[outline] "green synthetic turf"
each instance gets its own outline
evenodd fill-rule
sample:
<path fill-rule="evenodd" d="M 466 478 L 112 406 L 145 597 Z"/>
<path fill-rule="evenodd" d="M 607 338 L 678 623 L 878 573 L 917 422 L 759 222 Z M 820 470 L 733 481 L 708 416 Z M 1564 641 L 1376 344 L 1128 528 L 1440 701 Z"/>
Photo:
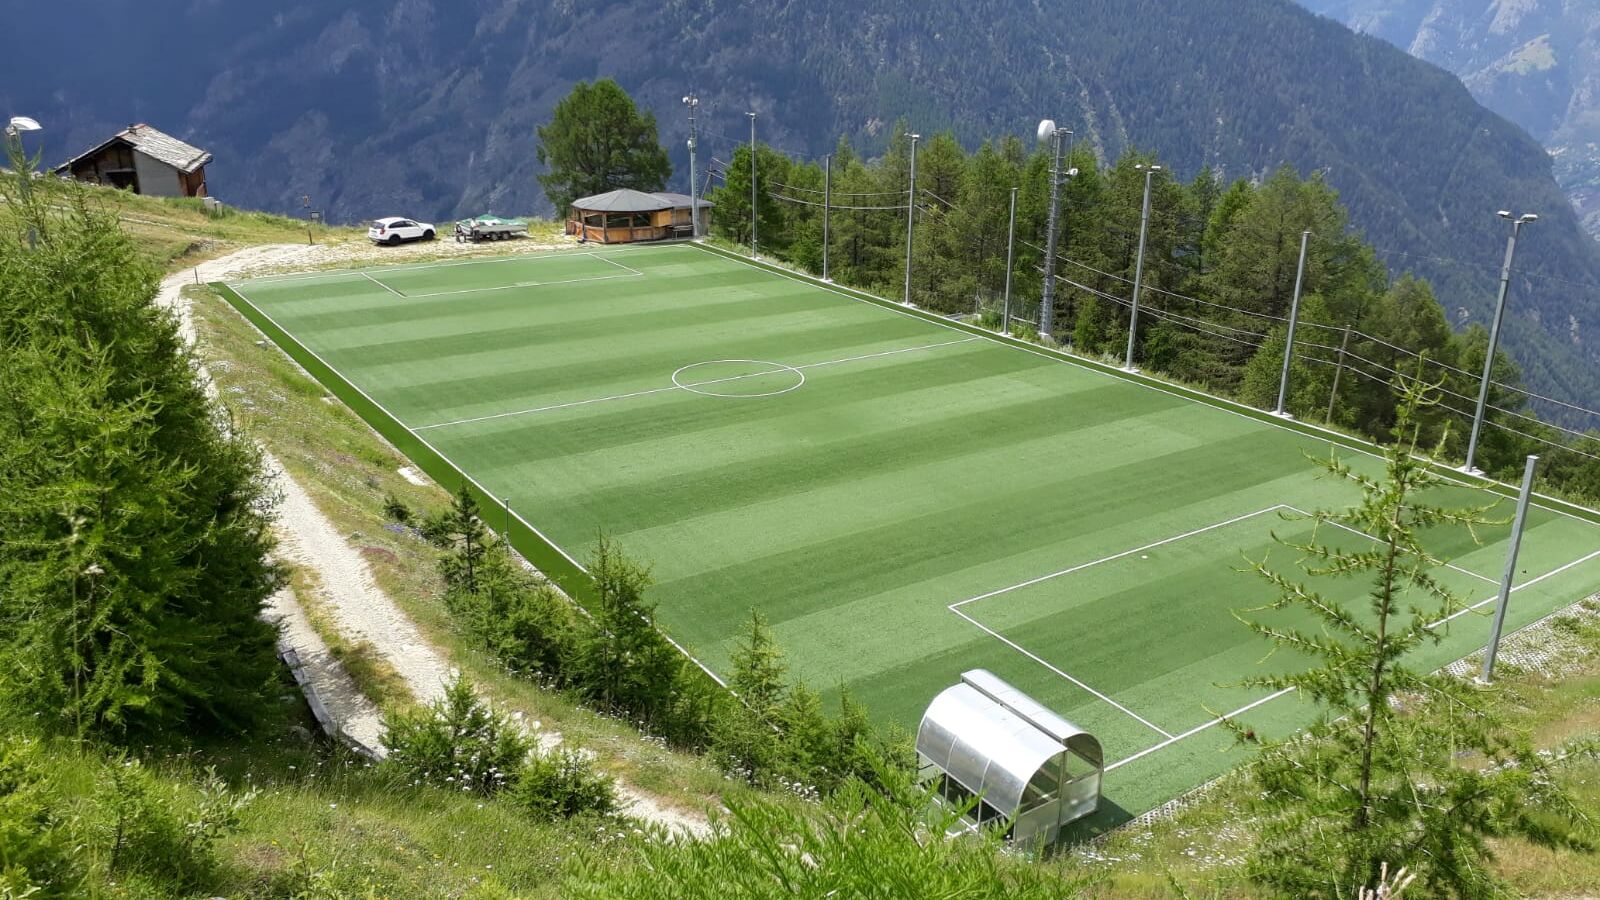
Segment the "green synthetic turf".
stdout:
<path fill-rule="evenodd" d="M 1272 654 L 1233 615 L 1271 597 L 1256 577 L 1237 571 L 1249 556 L 1291 566 L 1294 556 L 1270 536 L 1304 537 L 1309 526 L 1291 513 L 1352 502 L 1352 490 L 1319 475 L 1306 455 L 1327 455 L 1331 441 L 1097 367 L 1000 341 L 696 247 L 680 245 L 265 279 L 235 286 L 238 307 L 433 476 L 453 488 L 457 466 L 488 496 L 510 500 L 518 546 L 570 588 L 599 529 L 653 567 L 662 626 L 709 668 L 720 672 L 751 607 L 772 622 L 795 674 L 824 689 L 846 685 L 881 718 L 913 727 L 929 699 L 970 667 L 987 667 L 1101 737 L 1107 752 L 1106 796 L 1113 810 L 1136 814 L 1201 783 L 1241 759 L 1225 729 L 1205 724 L 1268 696 L 1233 684 L 1243 676 L 1296 665 L 1287 654 Z M 1600 587 L 1600 526 L 1562 509 L 1531 513 L 1509 625 L 1523 625 Z M 1429 535 L 1430 548 L 1454 561 L 1442 579 L 1476 603 L 1494 596 L 1509 528 L 1487 528 L 1480 545 L 1459 532 Z M 1440 666 L 1482 645 L 1490 604 L 1441 628 L 1446 640 L 1423 655 Z M 1302 724 L 1307 711 L 1292 694 L 1261 703 L 1243 718 L 1269 734 Z M 1440 499 L 1478 504 L 1510 501 L 1464 485 Z M 1362 583 L 1329 585 L 1329 595 L 1361 603 Z M 1339 453 L 1375 473 L 1378 460 L 1344 446 Z M 1341 533 L 1349 547 L 1369 539 Z"/>

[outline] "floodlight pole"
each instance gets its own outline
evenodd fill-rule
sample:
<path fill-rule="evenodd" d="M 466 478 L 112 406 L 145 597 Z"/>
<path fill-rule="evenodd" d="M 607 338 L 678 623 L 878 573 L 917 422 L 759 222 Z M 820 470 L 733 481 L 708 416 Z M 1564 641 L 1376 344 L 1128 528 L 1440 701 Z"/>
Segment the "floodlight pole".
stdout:
<path fill-rule="evenodd" d="M 1061 175 L 1063 135 L 1070 139 L 1073 133 L 1064 129 L 1056 128 L 1051 131 L 1052 144 L 1051 191 L 1047 222 L 1047 236 L 1041 304 L 1038 320 L 1038 333 L 1041 338 L 1052 338 L 1054 320 L 1055 261 L 1057 246 L 1059 195 L 1062 179 Z"/>
<path fill-rule="evenodd" d="M 38 122 L 28 117 L 17 116 L 11 118 L 4 130 L 7 140 L 7 152 L 12 161 L 19 165 L 20 182 L 20 192 L 24 204 L 28 204 L 31 199 L 33 172 L 31 160 L 27 158 L 21 135 L 23 131 L 34 131 L 41 130 Z M 26 233 L 30 251 L 36 249 L 37 241 L 37 231 L 31 224 Z"/>
<path fill-rule="evenodd" d="M 756 112 L 747 112 L 750 122 L 751 186 L 751 259 L 758 259 L 757 242 L 757 173 Z"/>
<path fill-rule="evenodd" d="M 823 213 L 822 260 L 822 281 L 830 281 L 829 270 L 829 254 L 831 215 L 831 168 L 832 154 L 825 156 L 825 179 Z"/>
<path fill-rule="evenodd" d="M 1280 380 L 1280 387 L 1274 414 L 1281 417 L 1288 417 L 1286 410 L 1286 402 L 1290 371 L 1306 266 L 1308 244 L 1311 231 L 1305 230 L 1302 234 L 1296 280 L 1286 337 L 1286 345 Z"/>
<path fill-rule="evenodd" d="M 1011 333 L 1011 297 L 1015 234 L 1016 210 L 1018 187 L 1013 187 L 1010 192 L 1010 208 L 1004 294 L 1003 305 L 1002 332 L 1008 337 Z"/>
<path fill-rule="evenodd" d="M 1144 169 L 1145 179 L 1138 249 L 1130 315 L 1129 335 L 1124 369 L 1131 372 L 1135 370 L 1134 362 L 1139 306 L 1142 290 L 1143 270 L 1151 205 L 1151 189 L 1153 175 L 1162 169 L 1157 165 L 1145 166 L 1141 164 L 1135 168 Z"/>
<path fill-rule="evenodd" d="M 907 217 L 907 237 L 903 305 L 911 306 L 912 259 L 916 184 L 916 153 L 919 134 L 907 133 L 906 137 L 910 138 L 910 160 Z"/>
<path fill-rule="evenodd" d="M 1525 469 L 1516 511 L 1506 565 L 1502 579 L 1489 640 L 1486 647 L 1482 670 L 1477 680 L 1481 684 L 1491 683 L 1511 591 L 1537 465 L 1540 456 L 1530 455 L 1526 458 Z"/>
<path fill-rule="evenodd" d="M 1463 472 L 1476 473 L 1475 460 L 1491 382 L 1493 367 L 1505 311 L 1517 239 L 1522 225 L 1537 220 L 1537 215 L 1525 214 L 1511 220 L 1509 212 L 1501 211 L 1498 215 L 1511 221 L 1512 227 L 1503 264 L 1496 308 L 1490 331 L 1479 394 Z"/>
<path fill-rule="evenodd" d="M 691 229 L 691 236 L 697 239 L 701 236 L 700 229 L 700 207 L 698 196 L 696 153 L 697 149 L 697 120 L 696 113 L 700 101 L 694 94 L 683 97 L 683 103 L 689 108 L 689 121 L 690 133 L 688 144 L 690 169 Z"/>

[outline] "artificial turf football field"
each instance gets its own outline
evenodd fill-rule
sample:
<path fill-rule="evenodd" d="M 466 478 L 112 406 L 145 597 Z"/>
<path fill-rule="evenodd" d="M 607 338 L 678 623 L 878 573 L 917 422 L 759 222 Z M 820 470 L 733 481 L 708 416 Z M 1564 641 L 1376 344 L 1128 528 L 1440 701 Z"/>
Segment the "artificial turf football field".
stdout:
<path fill-rule="evenodd" d="M 710 670 L 721 673 L 752 608 L 772 623 L 794 674 L 825 690 L 845 686 L 880 718 L 914 728 L 927 702 L 968 668 L 986 667 L 1098 736 L 1106 750 L 1109 818 L 1145 811 L 1222 772 L 1243 758 L 1218 718 L 1228 712 L 1268 735 L 1304 725 L 1309 711 L 1296 697 L 1235 685 L 1242 677 L 1300 664 L 1269 648 L 1234 616 L 1273 597 L 1259 577 L 1238 571 L 1247 556 L 1291 569 L 1296 555 L 1272 540 L 1309 534 L 1293 512 L 1353 503 L 1351 488 L 1322 476 L 1306 457 L 1328 455 L 1331 440 L 1094 365 L 998 340 L 913 312 L 686 244 L 259 278 L 223 292 L 247 316 L 433 476 L 453 488 L 453 465 L 514 511 L 513 540 L 555 577 L 575 573 L 601 529 L 653 570 L 661 626 Z M 1554 503 L 1531 510 L 1507 627 L 1525 625 L 1600 588 L 1600 525 Z M 1445 639 L 1421 655 L 1440 666 L 1482 647 L 1510 528 L 1498 525 L 1471 536 L 1444 528 L 1426 537 L 1431 550 L 1452 562 L 1441 579 L 1478 607 L 1437 627 Z M 1463 484 L 1430 499 L 1478 505 L 1497 501 L 1508 519 L 1512 502 Z M 1364 610 L 1361 581 L 1318 585 Z M 1378 459 L 1343 446 L 1337 452 L 1363 471 L 1378 472 Z M 1352 548 L 1370 540 L 1358 533 L 1324 531 L 1323 537 Z M 1309 624 L 1292 613 L 1265 614 L 1280 624 Z"/>

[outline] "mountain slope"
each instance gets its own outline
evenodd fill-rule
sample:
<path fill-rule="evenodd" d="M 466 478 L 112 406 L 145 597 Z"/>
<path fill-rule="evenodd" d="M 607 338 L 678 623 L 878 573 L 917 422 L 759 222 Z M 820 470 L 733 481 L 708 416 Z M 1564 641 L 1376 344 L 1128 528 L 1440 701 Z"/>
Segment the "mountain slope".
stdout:
<path fill-rule="evenodd" d="M 1358 31 L 1372 34 L 1459 75 L 1480 102 L 1519 125 L 1545 145 L 1556 159 L 1556 178 L 1569 193 L 1590 232 L 1600 238 L 1600 5 L 1582 0 L 1300 0 L 1306 7 L 1341 21 Z"/>
<path fill-rule="evenodd" d="M 1479 106 L 1451 75 L 1282 0 L 884 0 L 868 7 L 831 0 L 620 2 L 399 0 L 380 10 L 347 0 L 285 2 L 276 12 L 214 0 L 191 0 L 181 16 L 150 19 L 147 5 L 125 0 L 65 0 L 46 10 L 8 0 L 18 52 L 0 60 L 0 103 L 46 120 L 52 157 L 75 153 L 131 119 L 147 120 L 216 152 L 212 188 L 231 203 L 292 211 L 306 194 L 336 222 L 396 211 L 439 217 L 472 211 L 527 212 L 545 207 L 534 178 L 533 131 L 575 79 L 612 75 L 658 116 L 684 185 L 682 93 L 695 89 L 703 99 L 706 155 L 725 159 L 748 132 L 744 110 L 756 109 L 762 139 L 807 155 L 827 152 L 840 132 L 873 150 L 900 116 L 925 133 L 949 127 L 968 143 L 996 133 L 1030 133 L 1038 117 L 1053 116 L 1111 156 L 1132 145 L 1155 150 L 1185 178 L 1209 164 L 1233 177 L 1260 174 L 1282 163 L 1326 171 L 1360 225 L 1394 265 L 1427 274 L 1462 321 L 1485 321 L 1504 237 L 1493 210 L 1510 205 L 1546 216 L 1524 244 L 1519 268 L 1538 277 L 1519 279 L 1507 341 L 1538 388 L 1572 400 L 1600 395 L 1600 313 L 1579 284 L 1600 284 L 1600 250 L 1586 239 L 1551 175 L 1550 159 L 1530 136 Z"/>

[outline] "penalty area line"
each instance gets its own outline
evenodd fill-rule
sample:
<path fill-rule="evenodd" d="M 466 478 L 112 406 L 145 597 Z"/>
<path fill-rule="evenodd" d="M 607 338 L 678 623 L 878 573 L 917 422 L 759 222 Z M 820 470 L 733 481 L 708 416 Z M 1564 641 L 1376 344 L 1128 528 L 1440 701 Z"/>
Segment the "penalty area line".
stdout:
<path fill-rule="evenodd" d="M 1283 689 L 1150 747 L 1107 766 L 1106 771 L 1111 771 L 1201 732 L 1225 721 L 1250 711 L 1278 698 L 1294 692 L 1296 688 L 1291 686 Z M 1529 587 L 1600 557 L 1600 549 L 1585 556 L 1567 563 L 1541 575 L 1512 587 L 1513 593 L 1525 587 Z M 1458 611 L 1449 616 L 1429 624 L 1430 630 L 1497 600 L 1498 594 Z"/>
<path fill-rule="evenodd" d="M 952 606 L 949 610 L 976 627 L 1059 676 L 1119 710 L 1154 731 L 1169 739 L 1174 738 L 1171 734 L 1105 694 L 1069 674 Z"/>

